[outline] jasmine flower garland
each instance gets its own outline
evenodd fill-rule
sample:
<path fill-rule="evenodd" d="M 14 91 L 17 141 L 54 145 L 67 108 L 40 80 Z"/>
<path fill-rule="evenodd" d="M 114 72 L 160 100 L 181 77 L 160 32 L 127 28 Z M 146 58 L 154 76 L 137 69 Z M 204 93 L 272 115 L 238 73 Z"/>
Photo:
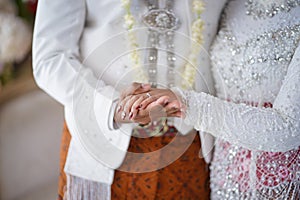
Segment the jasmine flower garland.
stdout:
<path fill-rule="evenodd" d="M 144 82 L 149 79 L 148 78 L 145 72 L 141 66 L 140 58 L 140 54 L 138 51 L 139 45 L 138 45 L 135 33 L 133 30 L 133 29 L 135 25 L 135 20 L 130 10 L 131 5 L 131 1 L 129 0 L 122 0 L 122 4 L 123 8 L 126 10 L 126 13 L 124 17 L 125 24 L 124 24 L 126 29 L 128 30 L 128 37 L 130 49 L 132 50 L 132 53 L 130 54 L 130 58 L 133 65 L 133 69 L 135 70 L 135 81 L 140 82 Z"/>

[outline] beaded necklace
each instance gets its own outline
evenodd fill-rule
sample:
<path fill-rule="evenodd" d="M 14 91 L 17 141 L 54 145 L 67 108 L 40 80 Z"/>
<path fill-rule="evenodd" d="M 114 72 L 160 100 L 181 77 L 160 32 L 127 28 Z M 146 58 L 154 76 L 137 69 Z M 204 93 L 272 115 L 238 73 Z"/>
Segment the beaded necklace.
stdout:
<path fill-rule="evenodd" d="M 168 78 L 168 87 L 174 86 L 174 63 L 176 59 L 172 50 L 175 47 L 171 45 L 174 35 L 174 31 L 179 25 L 179 20 L 172 11 L 173 0 L 167 0 L 165 9 L 158 9 L 158 0 L 147 0 L 149 11 L 144 17 L 143 21 L 149 28 L 149 42 L 147 43 L 154 47 L 156 43 L 152 43 L 151 42 L 156 42 L 157 34 L 163 33 L 167 35 L 167 41 L 169 45 L 167 46 Z M 148 70 L 148 74 L 146 73 L 141 64 L 140 54 L 138 50 L 139 46 L 137 40 L 134 30 L 136 23 L 136 21 L 131 12 L 131 0 L 121 0 L 122 6 L 126 12 L 124 16 L 125 27 L 128 31 L 128 35 L 129 47 L 132 52 L 130 55 L 132 66 L 135 71 L 135 80 L 138 82 L 145 82 L 147 79 L 155 88 L 156 84 L 156 74 L 157 72 L 156 67 L 157 51 L 155 48 L 151 48 L 148 53 L 148 60 L 150 64 Z M 185 64 L 182 76 L 181 88 L 185 89 L 193 87 L 195 80 L 197 61 L 197 57 L 201 49 L 201 45 L 203 44 L 203 36 L 204 22 L 201 18 L 201 15 L 204 9 L 204 5 L 202 0 L 193 0 L 193 13 L 196 15 L 196 19 L 192 22 L 192 29 L 191 40 L 193 41 L 190 48 L 190 52 L 188 56 L 188 63 Z"/>

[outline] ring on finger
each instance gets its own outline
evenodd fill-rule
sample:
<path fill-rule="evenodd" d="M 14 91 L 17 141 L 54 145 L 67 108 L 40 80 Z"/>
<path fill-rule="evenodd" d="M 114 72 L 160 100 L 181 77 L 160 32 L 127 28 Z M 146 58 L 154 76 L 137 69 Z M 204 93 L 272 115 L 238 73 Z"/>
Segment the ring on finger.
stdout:
<path fill-rule="evenodd" d="M 152 96 L 148 91 L 146 94 L 147 98 L 150 98 Z"/>

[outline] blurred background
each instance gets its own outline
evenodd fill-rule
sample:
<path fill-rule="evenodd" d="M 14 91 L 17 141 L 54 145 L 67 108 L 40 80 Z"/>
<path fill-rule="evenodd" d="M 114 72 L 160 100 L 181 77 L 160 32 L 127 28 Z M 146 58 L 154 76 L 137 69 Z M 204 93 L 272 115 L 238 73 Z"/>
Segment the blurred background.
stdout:
<path fill-rule="evenodd" d="M 31 47 L 33 27 L 37 4 L 37 0 L 0 0 L 0 200 L 51 200 L 56 199 L 57 181 L 59 173 L 59 153 L 60 139 L 63 123 L 63 107 L 37 87 L 32 76 L 31 55 Z"/>

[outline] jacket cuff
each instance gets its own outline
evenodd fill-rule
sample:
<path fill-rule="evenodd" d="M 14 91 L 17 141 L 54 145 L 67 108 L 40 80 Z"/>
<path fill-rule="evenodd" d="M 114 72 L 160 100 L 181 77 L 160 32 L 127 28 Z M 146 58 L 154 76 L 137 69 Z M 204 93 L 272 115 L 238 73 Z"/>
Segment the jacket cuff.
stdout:
<path fill-rule="evenodd" d="M 122 163 L 126 155 L 130 139 L 131 138 L 132 126 L 131 124 L 121 124 L 117 129 L 114 127 L 114 123 L 113 119 L 116 106 L 119 95 L 117 91 L 113 87 L 109 86 L 105 86 L 103 89 L 95 94 L 94 105 L 94 111 L 97 123 L 100 129 L 101 133 L 104 137 L 103 139 L 110 143 L 110 149 L 116 149 L 104 156 L 105 160 L 100 160 L 103 162 L 108 163 L 109 167 L 115 169 L 119 167 Z M 100 154 L 104 154 L 101 152 L 106 152 L 107 148 L 99 146 L 99 149 L 95 150 Z M 96 151 L 95 155 L 97 155 Z"/>

